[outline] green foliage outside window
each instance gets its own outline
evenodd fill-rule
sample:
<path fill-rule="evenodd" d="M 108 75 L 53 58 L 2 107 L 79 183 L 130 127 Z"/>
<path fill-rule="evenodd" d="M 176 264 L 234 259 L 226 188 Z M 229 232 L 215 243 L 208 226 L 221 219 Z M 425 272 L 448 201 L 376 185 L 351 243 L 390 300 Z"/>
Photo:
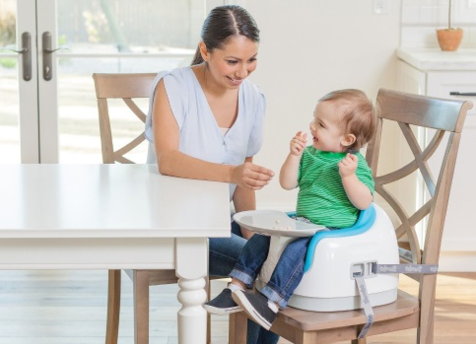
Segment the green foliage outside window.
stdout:
<path fill-rule="evenodd" d="M 10 44 L 14 44 L 16 41 L 16 24 L 15 13 L 7 8 L 0 11 L 0 46 L 5 46 Z"/>

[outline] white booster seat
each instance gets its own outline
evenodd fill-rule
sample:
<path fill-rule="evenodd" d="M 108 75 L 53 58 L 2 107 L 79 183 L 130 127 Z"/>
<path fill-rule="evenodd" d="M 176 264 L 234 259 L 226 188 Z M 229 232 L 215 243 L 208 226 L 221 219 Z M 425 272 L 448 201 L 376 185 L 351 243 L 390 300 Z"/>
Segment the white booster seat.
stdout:
<path fill-rule="evenodd" d="M 362 276 L 366 282 L 370 305 L 377 306 L 392 303 L 397 299 L 398 274 L 377 274 L 373 268 L 378 264 L 399 264 L 399 257 L 397 239 L 391 221 L 385 212 L 377 205 L 373 203 L 368 209 L 361 211 L 358 219 L 354 226 L 345 229 L 317 231 L 312 238 L 308 248 L 304 269 L 305 273 L 302 280 L 287 304 L 291 307 L 318 312 L 353 310 L 363 308 L 355 277 Z M 260 234 L 271 235 L 271 242 L 268 257 L 256 282 L 256 288 L 260 290 L 268 282 L 281 254 L 288 243 L 297 238 L 283 236 L 283 231 L 278 231 L 280 235 L 274 235 L 273 231 L 268 231 Z"/>

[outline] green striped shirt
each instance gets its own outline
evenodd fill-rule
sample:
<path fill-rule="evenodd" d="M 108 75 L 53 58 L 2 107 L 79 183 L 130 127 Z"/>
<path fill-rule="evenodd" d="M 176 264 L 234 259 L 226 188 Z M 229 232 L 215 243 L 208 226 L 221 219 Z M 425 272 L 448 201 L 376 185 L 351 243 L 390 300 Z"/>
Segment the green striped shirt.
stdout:
<path fill-rule="evenodd" d="M 341 228 L 351 227 L 356 221 L 359 214 L 359 209 L 355 208 L 348 198 L 344 189 L 337 164 L 345 157 L 347 153 L 324 152 L 308 146 L 303 153 L 300 163 L 298 178 L 299 191 L 297 205 L 297 216 L 304 217 L 314 223 L 328 227 Z M 365 184 L 370 190 L 373 195 L 374 191 L 374 182 L 372 176 L 372 172 L 365 159 L 359 152 L 355 153 L 358 158 L 358 166 L 356 170 L 356 174 L 359 180 Z"/>

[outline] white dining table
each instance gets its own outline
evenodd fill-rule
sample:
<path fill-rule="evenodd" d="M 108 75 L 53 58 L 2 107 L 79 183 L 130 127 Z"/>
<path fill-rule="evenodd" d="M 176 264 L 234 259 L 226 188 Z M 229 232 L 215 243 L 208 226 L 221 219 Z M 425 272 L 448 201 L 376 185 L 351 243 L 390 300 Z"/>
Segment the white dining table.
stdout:
<path fill-rule="evenodd" d="M 206 301 L 205 280 L 208 270 L 208 237 L 230 237 L 229 194 L 228 184 L 163 176 L 158 173 L 156 165 L 82 164 L 21 164 L 17 165 L 0 165 L 0 269 L 175 269 L 179 282 L 178 299 L 182 306 L 178 313 L 178 336 L 180 344 L 206 344 L 206 312 L 201 305 Z"/>

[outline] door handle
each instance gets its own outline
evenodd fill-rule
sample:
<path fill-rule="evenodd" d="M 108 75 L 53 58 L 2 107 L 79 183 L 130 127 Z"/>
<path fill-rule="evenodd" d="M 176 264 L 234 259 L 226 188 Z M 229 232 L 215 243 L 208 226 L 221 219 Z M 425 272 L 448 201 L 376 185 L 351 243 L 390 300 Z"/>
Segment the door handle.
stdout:
<path fill-rule="evenodd" d="M 43 68 L 43 76 L 44 80 L 49 81 L 53 78 L 52 54 L 56 51 L 69 48 L 66 46 L 61 46 L 55 49 L 52 49 L 52 42 L 51 33 L 47 31 L 42 34 L 42 38 Z"/>
<path fill-rule="evenodd" d="M 8 47 L 0 48 L 2 50 L 7 50 L 15 52 L 22 55 L 22 76 L 24 81 L 30 81 L 32 77 L 32 69 L 31 46 L 31 34 L 28 32 L 23 32 L 21 36 L 21 50 L 16 50 Z"/>

